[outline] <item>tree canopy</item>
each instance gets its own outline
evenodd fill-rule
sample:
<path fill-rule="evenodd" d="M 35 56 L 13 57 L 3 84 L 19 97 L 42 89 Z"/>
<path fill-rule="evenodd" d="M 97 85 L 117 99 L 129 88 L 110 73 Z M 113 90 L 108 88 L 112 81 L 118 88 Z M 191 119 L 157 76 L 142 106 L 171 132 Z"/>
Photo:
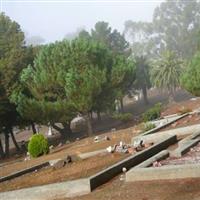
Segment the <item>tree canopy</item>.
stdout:
<path fill-rule="evenodd" d="M 160 59 L 155 60 L 155 61 L 153 64 L 153 68 L 151 73 L 152 79 L 152 83 L 157 87 L 163 89 L 167 89 L 167 90 L 169 93 L 169 100 L 173 100 L 174 93 L 176 89 L 176 88 L 180 86 L 180 77 L 182 73 L 183 69 L 182 70 L 183 63 L 176 55 L 175 53 L 170 51 L 167 51 L 163 53 Z"/>
<path fill-rule="evenodd" d="M 196 96 L 200 96 L 200 52 L 198 52 L 193 58 L 190 62 L 186 69 L 185 70 L 182 77 L 181 78 L 181 84 L 185 89 L 191 93 Z"/>
<path fill-rule="evenodd" d="M 183 59 L 190 59 L 197 50 L 198 38 L 200 27 L 200 2 L 196 0 L 187 1 L 183 0 L 176 0 L 174 1 L 168 0 L 161 3 L 154 11 L 153 18 L 153 22 L 134 22 L 130 20 L 125 23 L 125 31 L 126 37 L 131 44 L 133 51 L 136 56 L 146 55 L 155 57 L 161 55 L 165 51 L 169 50 L 174 52 Z"/>

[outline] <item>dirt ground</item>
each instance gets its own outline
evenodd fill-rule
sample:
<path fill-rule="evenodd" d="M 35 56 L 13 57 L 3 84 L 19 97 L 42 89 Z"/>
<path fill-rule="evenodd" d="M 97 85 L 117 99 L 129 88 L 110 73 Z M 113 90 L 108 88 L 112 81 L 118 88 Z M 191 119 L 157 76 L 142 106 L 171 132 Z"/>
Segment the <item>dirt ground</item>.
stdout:
<path fill-rule="evenodd" d="M 120 200 L 200 200 L 200 179 L 184 179 L 180 180 L 162 181 L 153 181 L 143 182 L 127 183 L 119 180 L 119 176 L 116 179 L 106 184 L 87 195 L 80 197 L 73 198 L 73 200 L 115 200 L 113 199 Z M 68 200 L 66 199 L 58 199 L 61 200 Z M 57 199 L 50 199 L 53 200 L 59 200 Z"/>
<path fill-rule="evenodd" d="M 191 98 L 187 100 L 179 102 L 175 102 L 171 104 L 167 104 L 164 108 L 163 113 L 162 111 L 161 116 L 163 116 L 179 113 L 184 109 L 192 110 L 200 108 L 200 99 L 199 97 L 197 98 Z"/>

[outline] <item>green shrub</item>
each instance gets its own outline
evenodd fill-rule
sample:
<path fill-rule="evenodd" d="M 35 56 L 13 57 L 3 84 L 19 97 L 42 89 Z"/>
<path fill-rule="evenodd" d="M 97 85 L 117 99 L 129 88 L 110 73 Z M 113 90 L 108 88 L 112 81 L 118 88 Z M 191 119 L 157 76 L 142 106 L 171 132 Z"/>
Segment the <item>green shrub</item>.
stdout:
<path fill-rule="evenodd" d="M 127 122 L 131 120 L 132 118 L 132 114 L 130 113 L 116 113 L 111 117 L 117 120 L 119 120 L 123 122 Z"/>
<path fill-rule="evenodd" d="M 145 132 L 150 130 L 156 127 L 155 124 L 151 123 L 145 123 L 143 131 Z"/>
<path fill-rule="evenodd" d="M 161 106 L 162 104 L 160 103 L 155 104 L 152 108 L 151 108 L 145 112 L 142 116 L 142 118 L 144 122 L 151 121 L 160 117 L 161 111 Z"/>
<path fill-rule="evenodd" d="M 49 147 L 48 140 L 41 134 L 35 134 L 37 135 L 33 135 L 30 140 L 28 144 L 28 151 L 32 157 L 36 157 L 40 156 L 44 154 L 47 154 L 49 151 Z"/>

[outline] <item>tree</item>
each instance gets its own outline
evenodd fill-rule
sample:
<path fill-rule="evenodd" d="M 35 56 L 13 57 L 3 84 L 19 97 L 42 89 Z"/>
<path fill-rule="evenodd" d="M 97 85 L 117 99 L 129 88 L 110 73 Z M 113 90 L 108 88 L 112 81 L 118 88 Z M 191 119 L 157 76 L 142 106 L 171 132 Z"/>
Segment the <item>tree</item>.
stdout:
<path fill-rule="evenodd" d="M 24 69 L 21 75 L 19 87 L 13 92 L 12 97 L 13 100 L 17 106 L 18 112 L 27 120 L 39 123 L 46 124 L 50 123 L 55 129 L 59 131 L 61 135 L 63 140 L 66 140 L 67 134 L 71 133 L 70 122 L 76 115 L 72 107 L 69 103 L 65 91 L 65 78 L 66 74 L 73 63 L 71 62 L 70 57 L 70 42 L 65 41 L 63 42 L 58 42 L 44 46 L 41 49 L 34 60 L 33 64 Z M 63 128 L 55 124 L 58 123 L 62 123 Z"/>
<path fill-rule="evenodd" d="M 90 34 L 88 34 L 90 33 L 85 30 L 83 30 L 79 32 L 78 37 L 78 38 L 87 39 L 85 40 L 90 40 L 91 38 Z"/>
<path fill-rule="evenodd" d="M 134 88 L 139 89 L 141 89 L 143 94 L 144 102 L 146 104 L 148 104 L 147 91 L 148 87 L 149 89 L 151 85 L 150 78 L 150 67 L 148 63 L 146 58 L 142 56 L 138 57 L 136 57 L 136 77 L 134 85 Z"/>
<path fill-rule="evenodd" d="M 95 99 L 101 91 L 102 89 L 102 85 L 106 80 L 105 75 L 105 71 L 100 69 L 93 64 L 92 63 L 87 66 L 83 67 L 78 66 L 74 66 L 74 68 L 70 70 L 66 79 L 66 90 L 70 100 L 73 106 L 76 110 L 77 112 L 82 114 L 85 118 L 87 123 L 88 131 L 88 136 L 92 136 L 93 132 L 92 127 L 90 120 L 89 113 L 92 109 Z"/>
<path fill-rule="evenodd" d="M 196 0 L 192 0 L 188 1 L 184 0 L 168 0 L 161 3 L 154 11 L 153 18 L 152 22 L 134 22 L 130 20 L 125 22 L 125 28 L 124 32 L 127 39 L 131 44 L 131 49 L 135 56 L 148 56 L 147 59 L 160 56 L 163 52 L 168 50 L 176 53 L 180 58 L 185 59 L 190 59 L 196 51 L 198 43 L 197 43 L 200 27 L 200 2 Z"/>
<path fill-rule="evenodd" d="M 123 34 L 122 34 L 115 29 L 113 31 L 112 29 L 107 22 L 102 21 L 95 23 L 95 27 L 96 28 L 92 29 L 91 34 L 92 39 L 101 43 L 105 45 L 108 49 L 112 51 L 113 55 L 126 55 L 127 57 L 130 55 L 129 44 L 126 40 Z"/>
<path fill-rule="evenodd" d="M 196 96 L 200 96 L 200 52 L 198 52 L 193 58 L 190 62 L 189 65 L 185 70 L 181 78 L 181 84 L 185 89 L 191 93 Z"/>
<path fill-rule="evenodd" d="M 130 68 L 128 66 L 132 62 L 132 66 L 134 66 L 134 62 L 133 62 L 129 60 L 128 62 L 128 59 L 131 53 L 129 46 L 129 44 L 126 40 L 123 34 L 122 34 L 115 29 L 113 31 L 112 29 L 107 22 L 100 21 L 95 24 L 95 27 L 96 28 L 92 29 L 91 36 L 92 39 L 99 42 L 105 46 L 109 49 L 113 57 L 117 58 L 111 62 L 117 64 L 115 69 L 116 70 L 118 64 L 119 70 L 123 69 L 119 66 L 124 64 L 124 70 L 127 66 L 127 72 Z M 123 98 L 124 96 L 130 88 L 130 85 L 132 84 L 134 77 L 134 73 L 129 73 L 129 78 L 127 73 L 125 76 L 127 78 L 120 81 L 122 82 L 116 87 L 118 87 L 117 92 L 112 88 L 114 88 L 112 84 L 107 86 L 104 91 L 100 94 L 99 99 L 104 100 L 105 98 L 105 101 L 101 101 L 101 103 L 98 103 L 98 106 L 96 106 L 95 111 L 97 108 L 97 114 L 101 112 L 99 111 L 108 110 L 104 108 L 110 108 L 114 107 L 112 106 L 107 102 L 114 102 L 113 101 L 113 98 L 118 98 L 120 101 L 122 110 L 123 112 Z M 107 96 L 105 95 L 105 91 L 107 91 L 106 93 L 111 95 Z M 119 90 L 119 86 L 121 86 L 121 90 Z M 120 78 L 124 76 L 121 74 Z M 111 101 L 107 99 L 112 99 Z M 134 70 L 130 71 L 133 72 Z M 121 58 L 124 57 L 123 59 Z M 121 63 L 118 62 L 120 61 Z M 115 94 L 112 93 L 114 92 Z M 130 83 L 131 80 L 131 84 Z"/>
<path fill-rule="evenodd" d="M 108 23 L 103 21 L 101 21 L 96 23 L 94 29 L 91 30 L 91 35 L 94 40 L 99 42 L 104 45 L 108 47 L 110 47 L 110 40 L 111 30 L 112 30 Z"/>
<path fill-rule="evenodd" d="M 114 59 L 110 51 L 103 45 L 95 40 L 90 40 L 80 38 L 72 42 L 72 48 L 71 55 L 72 59 L 77 53 L 80 56 L 74 62 L 73 68 L 69 72 L 66 79 L 66 91 L 71 102 L 77 112 L 82 114 L 85 118 L 87 122 L 88 128 L 88 133 L 90 137 L 92 134 L 92 128 L 89 116 L 90 111 L 97 111 L 97 113 L 104 111 L 108 109 L 108 105 L 112 105 L 116 96 L 116 91 L 119 87 L 119 84 L 125 79 L 121 78 L 124 77 L 124 69 L 126 65 L 121 66 L 120 60 L 114 60 Z"/>
<path fill-rule="evenodd" d="M 7 157 L 9 154 L 9 138 L 10 134 L 17 149 L 19 149 L 13 133 L 13 126 L 17 125 L 19 121 L 19 116 L 16 110 L 15 105 L 11 103 L 9 99 L 13 89 L 16 87 L 18 81 L 18 77 L 20 73 L 24 66 L 23 61 L 24 63 L 24 34 L 21 30 L 19 24 L 13 21 L 2 12 L 0 15 L 0 28 L 1 32 L 0 37 L 0 132 L 3 132 L 5 137 L 5 153 Z"/>
<path fill-rule="evenodd" d="M 154 30 L 157 35 L 155 39 L 159 41 L 159 51 L 161 52 L 167 50 L 173 51 L 174 52 L 183 59 L 190 59 L 196 51 L 197 47 L 198 33 L 200 29 L 200 2 L 196 0 L 187 1 L 185 0 L 178 0 L 174 1 L 168 0 L 166 2 L 162 2 L 159 7 L 155 8 L 153 20 Z"/>
<path fill-rule="evenodd" d="M 155 57 L 157 49 L 156 44 L 156 40 L 155 40 L 153 24 L 152 22 L 134 22 L 130 20 L 129 20 L 125 22 L 125 28 L 124 33 L 128 41 L 130 41 L 131 50 L 133 55 L 133 56 L 137 57 L 144 56 L 148 59 Z"/>
<path fill-rule="evenodd" d="M 179 59 L 177 57 L 175 53 L 169 51 L 165 51 L 167 52 L 163 53 L 161 58 L 157 60 L 153 63 L 153 68 L 151 73 L 152 79 L 152 83 L 157 87 L 163 89 L 167 89 L 167 90 L 169 94 L 169 101 L 173 101 L 174 99 L 174 93 L 176 89 L 176 88 L 180 86 L 180 77 L 182 73 L 182 66 L 183 62 Z"/>

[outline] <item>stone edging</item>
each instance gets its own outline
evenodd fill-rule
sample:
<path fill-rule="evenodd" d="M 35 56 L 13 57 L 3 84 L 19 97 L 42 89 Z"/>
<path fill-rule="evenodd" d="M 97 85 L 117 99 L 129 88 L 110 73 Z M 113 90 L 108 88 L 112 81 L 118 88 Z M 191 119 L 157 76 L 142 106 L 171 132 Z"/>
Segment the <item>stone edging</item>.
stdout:
<path fill-rule="evenodd" d="M 200 165 L 198 164 L 187 164 L 183 165 L 174 165 L 158 167 L 138 168 L 133 168 L 129 171 L 126 174 L 126 182 L 142 181 L 161 180 L 179 179 L 188 178 L 195 178 L 200 177 Z"/>
<path fill-rule="evenodd" d="M 0 183 L 6 181 L 20 176 L 34 171 L 40 169 L 44 167 L 49 166 L 49 162 L 44 162 L 44 163 L 30 167 L 31 168 L 24 169 L 17 172 L 15 172 L 11 174 L 6 176 L 0 177 Z"/>
<path fill-rule="evenodd" d="M 190 114 L 188 113 L 186 113 L 184 114 L 176 117 L 172 120 L 170 120 L 164 124 L 154 128 L 141 134 L 141 136 L 143 136 L 154 133 L 158 131 L 163 128 L 164 128 L 169 125 L 186 116 Z M 151 121 L 150 122 L 151 124 Z"/>
<path fill-rule="evenodd" d="M 135 167 L 136 168 L 142 168 L 151 166 L 155 161 L 159 161 L 163 159 L 166 159 L 170 155 L 168 150 L 162 150 L 162 151 L 146 160 Z"/>

